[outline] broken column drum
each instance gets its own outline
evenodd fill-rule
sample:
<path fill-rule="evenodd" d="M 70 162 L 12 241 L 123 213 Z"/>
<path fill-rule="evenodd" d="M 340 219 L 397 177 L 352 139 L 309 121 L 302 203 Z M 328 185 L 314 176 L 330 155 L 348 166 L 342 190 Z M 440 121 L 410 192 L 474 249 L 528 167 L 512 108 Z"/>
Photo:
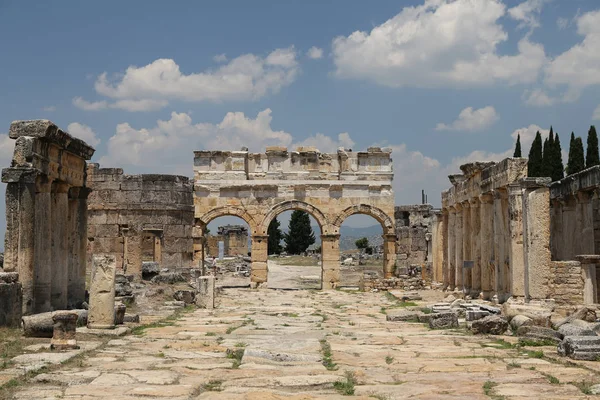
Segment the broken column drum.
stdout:
<path fill-rule="evenodd" d="M 290 152 L 286 147 L 267 147 L 266 153 L 250 153 L 246 151 L 196 151 L 194 159 L 194 201 L 195 225 L 193 231 L 195 261 L 199 262 L 204 252 L 204 236 L 208 223 L 215 218 L 227 215 L 241 217 L 248 225 L 252 243 L 251 250 L 252 265 L 251 278 L 253 285 L 267 284 L 267 234 L 269 223 L 281 213 L 290 210 L 302 210 L 312 215 L 320 226 L 322 243 L 322 289 L 332 289 L 338 285 L 340 271 L 339 248 L 340 227 L 346 218 L 355 214 L 364 214 L 372 216 L 382 225 L 383 235 L 384 267 L 382 273 L 387 279 L 392 277 L 396 260 L 396 237 L 394 215 L 394 197 L 392 187 L 393 176 L 391 150 L 373 147 L 364 152 L 357 152 L 341 149 L 332 154 L 322 153 L 313 147 L 302 147 Z"/>
<path fill-rule="evenodd" d="M 86 246 L 86 238 L 77 227 L 85 226 L 87 217 L 87 200 L 79 195 L 86 192 L 86 161 L 92 157 L 94 149 L 83 141 L 73 137 L 48 120 L 14 121 L 9 128 L 9 137 L 15 140 L 15 148 L 10 167 L 2 170 L 2 181 L 7 183 L 6 198 L 6 228 L 4 270 L 18 272 L 23 291 L 23 315 L 76 306 L 84 301 L 85 287 L 85 254 L 79 250 Z M 77 201 L 72 201 L 75 194 L 77 192 Z M 69 222 L 69 216 L 76 219 Z M 80 193 L 77 189 L 85 189 Z"/>

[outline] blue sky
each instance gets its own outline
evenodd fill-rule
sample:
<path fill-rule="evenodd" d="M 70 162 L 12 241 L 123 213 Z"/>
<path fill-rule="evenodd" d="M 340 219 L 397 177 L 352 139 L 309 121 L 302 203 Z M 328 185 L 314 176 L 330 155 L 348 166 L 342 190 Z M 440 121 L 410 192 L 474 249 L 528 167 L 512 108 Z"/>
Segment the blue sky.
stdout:
<path fill-rule="evenodd" d="M 482 0 L 356 1 L 352 0 L 268 1 L 183 1 L 168 3 L 155 1 L 43 2 L 0 0 L 0 49 L 2 55 L 0 89 L 0 133 L 6 132 L 12 120 L 45 118 L 96 146 L 95 161 L 106 167 L 123 167 L 127 173 L 177 173 L 192 176 L 192 150 L 218 148 L 264 150 L 265 145 L 315 145 L 322 151 L 334 151 L 341 145 L 358 151 L 372 145 L 392 146 L 397 204 L 419 203 L 421 189 L 425 189 L 433 205 L 440 204 L 440 191 L 449 186 L 446 176 L 467 161 L 502 158 L 511 154 L 517 131 L 521 133 L 525 154 L 536 130 L 548 130 L 551 124 L 561 135 L 564 150 L 571 131 L 583 136 L 600 117 L 600 3 L 595 0 Z M 4 135 L 0 136 L 0 163 L 9 165 L 13 143 Z"/>

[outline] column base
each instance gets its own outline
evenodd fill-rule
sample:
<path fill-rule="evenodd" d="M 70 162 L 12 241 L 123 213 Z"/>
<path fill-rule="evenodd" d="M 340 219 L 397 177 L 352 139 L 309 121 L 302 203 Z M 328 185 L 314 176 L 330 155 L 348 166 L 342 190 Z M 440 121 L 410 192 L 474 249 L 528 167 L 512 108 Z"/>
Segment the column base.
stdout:
<path fill-rule="evenodd" d="M 322 270 L 322 283 L 321 290 L 333 290 L 337 288 L 340 278 L 340 270 L 336 269 L 331 270 Z"/>
<path fill-rule="evenodd" d="M 88 324 L 87 327 L 89 329 L 115 329 L 116 327 L 117 326 L 113 323 L 114 324 Z"/>

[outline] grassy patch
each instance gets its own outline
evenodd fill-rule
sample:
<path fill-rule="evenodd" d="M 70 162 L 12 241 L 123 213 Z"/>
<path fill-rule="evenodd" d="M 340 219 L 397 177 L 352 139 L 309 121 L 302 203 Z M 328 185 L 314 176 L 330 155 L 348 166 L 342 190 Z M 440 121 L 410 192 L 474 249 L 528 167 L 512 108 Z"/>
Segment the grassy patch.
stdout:
<path fill-rule="evenodd" d="M 422 307 L 421 309 L 420 307 L 420 311 L 425 314 L 431 314 L 433 312 L 431 308 L 426 307 Z"/>
<path fill-rule="evenodd" d="M 322 363 L 326 368 L 328 370 L 337 370 L 337 364 L 334 363 L 332 359 L 331 347 L 329 343 L 328 343 L 326 339 L 322 339 L 321 341 L 320 339 L 321 350 L 323 354 L 323 359 Z"/>
<path fill-rule="evenodd" d="M 334 382 L 334 387 L 339 393 L 343 395 L 350 396 L 354 395 L 355 389 L 356 380 L 354 374 L 354 372 L 350 371 L 345 371 L 345 381 L 340 381 Z"/>
<path fill-rule="evenodd" d="M 238 349 L 227 349 L 227 358 L 233 360 L 232 367 L 230 368 L 237 369 L 241 364 L 244 353 L 244 349 L 236 348 Z"/>
<path fill-rule="evenodd" d="M 552 375 L 544 373 L 543 375 L 548 379 L 549 383 L 554 384 L 560 384 L 560 383 L 559 379 Z"/>
<path fill-rule="evenodd" d="M 206 335 L 204 336 L 216 336 L 216 333 L 214 332 L 206 332 Z"/>
<path fill-rule="evenodd" d="M 247 345 L 247 344 L 243 342 L 239 342 L 235 344 L 235 347 L 241 348 L 245 348 Z"/>
<path fill-rule="evenodd" d="M 204 391 L 222 391 L 221 384 L 222 386 L 222 381 L 218 380 L 210 380 L 209 382 L 201 386 Z"/>
<path fill-rule="evenodd" d="M 496 382 L 490 381 L 486 381 L 483 385 L 483 390 L 485 395 L 490 396 L 494 395 L 493 394 L 493 389 L 498 385 Z"/>
<path fill-rule="evenodd" d="M 595 384 L 594 382 L 586 381 L 582 381 L 580 382 L 568 382 L 571 384 L 579 388 L 582 393 L 587 395 L 591 395 L 592 393 L 592 389 L 591 389 Z"/>
<path fill-rule="evenodd" d="M 535 358 L 540 359 L 544 357 L 544 355 L 543 351 L 540 350 L 536 351 L 525 350 L 523 351 L 528 357 L 533 358 Z"/>
<path fill-rule="evenodd" d="M 281 314 L 283 315 L 281 316 L 296 318 L 300 315 L 296 313 L 290 313 L 286 312 Z"/>
<path fill-rule="evenodd" d="M 385 360 L 388 365 L 393 363 L 394 359 L 394 357 L 387 355 L 389 356 L 386 356 Z"/>
<path fill-rule="evenodd" d="M 519 345 L 525 347 L 525 346 L 529 347 L 548 346 L 556 346 L 556 342 L 553 341 L 548 339 L 536 339 L 524 338 L 520 338 L 519 341 Z"/>
<path fill-rule="evenodd" d="M 512 362 L 508 364 L 507 365 L 507 370 L 513 369 L 516 368 L 521 368 L 521 364 L 520 364 L 516 362 Z"/>

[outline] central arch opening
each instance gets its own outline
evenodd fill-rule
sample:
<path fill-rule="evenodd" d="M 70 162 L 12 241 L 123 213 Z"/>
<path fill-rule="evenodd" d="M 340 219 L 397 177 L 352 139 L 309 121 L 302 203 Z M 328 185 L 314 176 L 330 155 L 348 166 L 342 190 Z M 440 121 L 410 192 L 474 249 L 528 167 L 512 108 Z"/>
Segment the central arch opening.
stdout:
<path fill-rule="evenodd" d="M 321 289 L 321 236 L 322 232 L 321 227 L 315 217 L 305 210 L 293 209 L 280 212 L 271 219 L 267 232 L 269 236 L 268 263 L 268 287 L 275 289 Z"/>

